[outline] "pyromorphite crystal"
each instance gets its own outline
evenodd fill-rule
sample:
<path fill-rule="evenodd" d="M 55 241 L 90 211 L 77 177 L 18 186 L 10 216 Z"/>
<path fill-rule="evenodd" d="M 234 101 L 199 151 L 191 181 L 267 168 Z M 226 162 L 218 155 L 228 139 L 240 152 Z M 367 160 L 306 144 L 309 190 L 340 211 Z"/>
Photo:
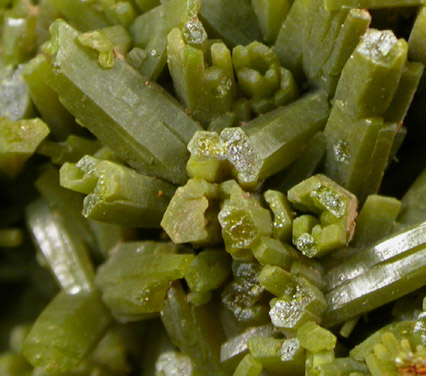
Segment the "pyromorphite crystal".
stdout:
<path fill-rule="evenodd" d="M 37 150 L 37 154 L 43 155 L 50 158 L 53 163 L 60 166 L 66 162 L 76 163 L 83 157 L 86 155 L 93 155 L 101 148 L 101 144 L 95 140 L 92 140 L 71 134 L 64 142 L 54 142 L 46 140 L 41 143 Z"/>
<path fill-rule="evenodd" d="M 34 116 L 34 109 L 27 86 L 22 76 L 22 65 L 14 70 L 12 66 L 7 65 L 5 66 L 1 66 L 0 73 L 0 116 L 5 117 L 11 120 L 17 120 L 29 118 Z"/>
<path fill-rule="evenodd" d="M 278 297 L 270 301 L 270 309 L 269 314 L 273 324 L 288 334 L 294 334 L 297 329 L 308 321 L 314 321 L 319 322 L 327 306 L 324 296 L 320 290 L 305 279 L 296 276 L 278 267 L 266 265 L 261 271 L 258 278 L 261 285 L 267 290 Z"/>
<path fill-rule="evenodd" d="M 175 183 L 182 183 L 186 181 L 185 165 L 187 160 L 186 144 L 197 130 L 201 129 L 197 123 L 189 117 L 170 95 L 158 85 L 149 81 L 124 62 L 117 59 L 113 68 L 107 70 L 98 65 L 96 52 L 77 43 L 78 32 L 63 21 L 58 20 L 51 26 L 53 54 L 51 58 L 54 69 L 48 79 L 48 83 L 59 95 L 61 101 L 68 110 L 76 117 L 78 122 L 86 127 L 108 146 L 133 167 L 141 172 L 167 179 Z"/>
<path fill-rule="evenodd" d="M 49 124 L 51 131 L 58 139 L 62 139 L 71 134 L 82 131 L 75 122 L 73 118 L 62 105 L 59 101 L 58 96 L 45 82 L 47 75 L 51 68 L 45 56 L 41 54 L 35 57 L 26 64 L 22 71 L 22 76 L 28 88 L 29 94 L 37 110 L 45 121 Z"/>
<path fill-rule="evenodd" d="M 9 178 L 14 178 L 20 173 L 24 166 L 27 159 L 34 153 L 41 142 L 46 138 L 49 133 L 49 128 L 42 120 L 38 119 L 12 121 L 2 117 L 0 120 L 0 173 Z"/>
<path fill-rule="evenodd" d="M 189 254 L 184 255 L 174 254 L 174 250 L 169 243 L 149 242 L 143 242 L 137 247 L 121 247 L 98 269 L 96 282 L 102 293 L 102 298 L 113 314 L 120 321 L 136 321 L 148 317 L 153 314 L 160 312 L 164 304 L 164 299 L 170 282 L 183 277 L 187 268 L 195 257 Z"/>
<path fill-rule="evenodd" d="M 355 219 L 357 215 L 357 198 L 348 191 L 324 175 L 318 174 L 300 183 L 288 191 L 288 199 L 300 210 L 318 214 L 320 221 L 310 215 L 304 215 L 295 219 L 293 225 L 293 242 L 300 251 L 309 257 L 321 256 L 331 251 L 347 244 L 352 239 L 355 229 Z"/>
<path fill-rule="evenodd" d="M 238 366 L 233 375 L 236 376 L 259 376 L 261 373 L 263 368 L 261 364 L 254 359 L 252 355 L 248 354 L 241 360 L 241 361 Z"/>
<path fill-rule="evenodd" d="M 325 119 L 328 117 L 328 105 L 326 97 L 320 93 L 313 93 L 302 98 L 290 104 L 255 119 L 250 122 L 243 128 L 245 133 L 248 137 L 249 142 L 257 154 L 257 157 L 260 161 L 259 166 L 252 167 L 253 170 L 250 175 L 257 181 L 272 175 L 288 166 L 300 155 L 303 144 L 309 140 L 315 133 L 323 128 Z M 251 168 L 248 163 L 241 166 L 247 169 Z"/>
<path fill-rule="evenodd" d="M 257 304 L 265 295 L 265 291 L 259 282 L 258 278 L 261 267 L 256 262 L 249 262 L 233 261 L 233 271 L 234 281 L 227 284 L 222 293 L 222 302 L 227 309 L 232 312 L 237 320 L 244 322 L 249 322 L 252 317 L 261 306 Z M 264 311 L 264 309 L 260 309 L 260 311 Z M 262 324 L 268 321 L 265 320 Z"/>
<path fill-rule="evenodd" d="M 240 44 L 245 45 L 254 40 L 261 40 L 261 36 L 257 21 L 250 0 L 236 0 L 232 2 L 225 0 L 201 0 L 200 17 L 210 37 L 216 37 L 222 39 L 227 45 L 232 47 Z"/>
<path fill-rule="evenodd" d="M 198 178 L 203 179 L 209 182 L 219 183 L 227 178 L 231 177 L 231 167 L 227 158 L 226 151 L 226 145 L 216 132 L 198 131 L 194 135 L 187 147 L 190 153 L 190 157 L 186 166 L 188 174 L 191 178 Z"/>
<path fill-rule="evenodd" d="M 98 62 L 103 68 L 113 68 L 116 58 L 123 60 L 125 55 L 129 49 L 131 44 L 131 39 L 125 28 L 120 25 L 114 26 L 94 31 L 81 34 L 78 37 L 78 41 L 84 46 L 89 47 L 95 50 L 99 53 Z"/>
<path fill-rule="evenodd" d="M 116 163 L 86 156 L 75 164 L 65 162 L 60 171 L 60 182 L 63 187 L 87 194 L 84 200 L 83 215 L 88 218 L 109 223 L 135 227 L 159 227 L 161 219 L 166 209 L 167 205 L 175 190 L 173 185 L 162 180 L 139 174 L 134 170 Z"/>
<path fill-rule="evenodd" d="M 39 198 L 27 207 L 26 216 L 27 225 L 34 239 L 37 248 L 41 253 L 60 287 L 68 293 L 74 294 L 83 291 L 88 292 L 93 291 L 94 285 L 94 270 L 88 254 L 88 249 L 78 236 L 69 225 L 67 226 L 62 215 L 48 206 L 45 200 Z"/>
<path fill-rule="evenodd" d="M 244 128 L 226 128 L 221 131 L 219 138 L 215 132 L 207 132 L 197 133 L 190 142 L 188 148 L 192 154 L 187 169 L 194 176 L 205 176 L 218 182 L 227 176 L 227 167 L 226 160 L 231 166 L 233 175 L 244 188 L 254 190 L 263 180 L 290 165 L 301 153 L 304 146 L 314 134 L 323 128 L 328 114 L 328 105 L 326 96 L 320 93 L 315 93 L 306 96 L 288 105 L 270 112 L 249 122 Z"/>
<path fill-rule="evenodd" d="M 376 243 L 362 249 L 351 257 L 332 268 L 330 268 L 326 276 L 328 290 L 337 287 L 350 280 L 365 273 L 374 266 L 391 259 L 409 252 L 414 249 L 421 248 L 426 241 L 426 236 L 424 232 L 426 227 L 426 223 L 424 222 L 418 225 L 406 227 L 393 234 L 382 239 Z"/>
<path fill-rule="evenodd" d="M 248 343 L 248 347 L 251 354 L 266 370 L 274 374 L 282 374 L 301 375 L 303 368 L 305 359 L 304 352 L 297 339 L 296 338 L 284 340 L 267 337 L 252 337 Z"/>
<path fill-rule="evenodd" d="M 217 186 L 200 179 L 190 179 L 186 185 L 177 189 L 168 206 L 161 221 L 161 226 L 175 243 L 214 244 L 220 242 L 220 230 L 217 218 L 217 214 L 219 209 L 217 204 L 218 192 Z"/>
<path fill-rule="evenodd" d="M 230 253 L 235 260 L 253 260 L 251 249 L 262 236 L 268 236 L 272 234 L 272 221 L 270 212 L 261 206 L 260 200 L 254 195 L 246 194 L 240 187 L 240 192 L 235 192 L 230 194 L 228 199 L 223 202 L 218 218 L 221 228 L 226 251 Z M 235 181 L 223 182 L 223 186 L 233 182 L 239 188 Z"/>
<path fill-rule="evenodd" d="M 185 273 L 185 279 L 192 291 L 199 292 L 208 292 L 221 286 L 227 279 L 231 273 L 231 262 L 230 258 L 223 249 L 207 249 L 200 252 L 188 267 Z"/>
<path fill-rule="evenodd" d="M 252 3 L 255 13 L 258 19 L 259 25 L 263 36 L 266 41 L 270 42 L 274 42 L 278 34 L 280 27 L 287 15 L 290 9 L 292 4 L 290 0 L 253 0 Z"/>
<path fill-rule="evenodd" d="M 297 337 L 302 347 L 312 352 L 317 352 L 325 350 L 333 350 L 336 345 L 337 337 L 332 333 L 313 322 L 307 322 L 297 330 Z"/>
<path fill-rule="evenodd" d="M 377 195 L 369 195 L 356 221 L 356 232 L 351 245 L 360 248 L 384 237 L 391 231 L 394 226 L 401 208 L 401 202 L 394 198 Z"/>
<path fill-rule="evenodd" d="M 206 124 L 230 110 L 234 99 L 236 90 L 235 81 L 230 52 L 223 43 L 214 43 L 208 52 L 211 56 L 212 63 L 209 67 L 205 58 L 207 35 L 200 21 L 194 19 L 191 24 L 186 24 L 187 30 L 173 29 L 167 37 L 168 64 L 177 96 L 194 118 Z"/>
<path fill-rule="evenodd" d="M 343 69 L 341 77 L 337 86 L 334 104 L 324 132 L 327 139 L 327 147 L 325 163 L 325 173 L 330 177 L 353 193 L 363 202 L 369 194 L 375 194 L 379 189 L 384 171 L 387 165 L 396 133 L 398 128 L 396 122 L 400 122 L 410 97 L 411 76 L 415 77 L 416 73 L 409 73 L 410 69 L 403 74 L 406 65 L 408 45 L 405 40 L 396 38 L 390 30 L 381 31 L 370 28 L 366 33 Z M 402 96 L 399 92 L 406 92 Z M 393 103 L 394 97 L 397 104 Z"/>
<path fill-rule="evenodd" d="M 291 237 L 292 225 L 294 214 L 290 204 L 284 194 L 280 192 L 272 190 L 269 190 L 264 193 L 264 197 L 266 201 L 269 205 L 274 216 L 273 227 L 273 234 L 274 238 L 284 241 L 288 241 Z"/>
<path fill-rule="evenodd" d="M 188 25 L 190 28 L 196 19 L 200 3 L 198 0 L 173 0 L 164 3 L 137 17 L 131 26 L 130 30 L 134 40 L 135 45 L 145 50 L 147 54 L 141 62 L 139 69 L 144 76 L 151 80 L 155 80 L 159 77 L 167 63 L 167 36 L 172 29 L 176 27 L 180 29 Z"/>
<path fill-rule="evenodd" d="M 224 340 L 223 332 L 219 322 L 215 316 L 215 311 L 212 305 L 205 305 L 201 307 L 193 307 L 187 300 L 184 291 L 179 283 L 175 283 L 168 291 L 166 301 L 163 309 L 161 312 L 161 318 L 165 328 L 172 342 L 192 359 L 198 366 L 202 374 L 223 375 L 220 362 L 220 345 Z"/>
<path fill-rule="evenodd" d="M 293 247 L 288 244 L 283 243 L 276 239 L 268 237 L 262 237 L 259 241 L 258 240 L 252 249 L 253 254 L 258 261 L 263 265 L 275 265 L 283 268 L 289 270 L 291 266 L 295 260 L 299 256 L 297 252 Z"/>
<path fill-rule="evenodd" d="M 370 267 L 363 273 L 338 286 L 330 291 L 326 296 L 329 305 L 328 310 L 325 315 L 325 321 L 329 327 L 333 326 L 357 315 L 381 306 L 415 290 L 423 285 L 426 266 L 425 260 L 426 246 L 424 240 L 417 242 L 418 245 L 413 247 L 411 242 L 401 248 L 401 252 L 406 253 Z"/>
<path fill-rule="evenodd" d="M 221 345 L 221 361 L 224 367 L 231 369 L 237 367 L 238 363 L 244 358 L 248 351 L 248 347 L 247 343 L 250 338 L 262 336 L 269 337 L 273 335 L 274 330 L 273 325 L 269 324 L 267 325 L 250 327 L 239 334 L 229 339 Z"/>
<path fill-rule="evenodd" d="M 22 351 L 31 364 L 48 372 L 66 372 L 74 368 L 93 348 L 102 337 L 110 324 L 112 319 L 107 309 L 103 304 L 97 291 L 89 293 L 83 292 L 71 295 L 62 290 L 43 311 L 34 324 L 24 343 Z"/>
<path fill-rule="evenodd" d="M 256 97 L 263 98 L 270 97 L 279 88 L 280 80 L 280 63 L 278 58 L 273 51 L 266 46 L 258 42 L 253 42 L 246 47 L 240 46 L 234 47 L 232 56 L 233 63 L 241 90 L 249 98 Z"/>

